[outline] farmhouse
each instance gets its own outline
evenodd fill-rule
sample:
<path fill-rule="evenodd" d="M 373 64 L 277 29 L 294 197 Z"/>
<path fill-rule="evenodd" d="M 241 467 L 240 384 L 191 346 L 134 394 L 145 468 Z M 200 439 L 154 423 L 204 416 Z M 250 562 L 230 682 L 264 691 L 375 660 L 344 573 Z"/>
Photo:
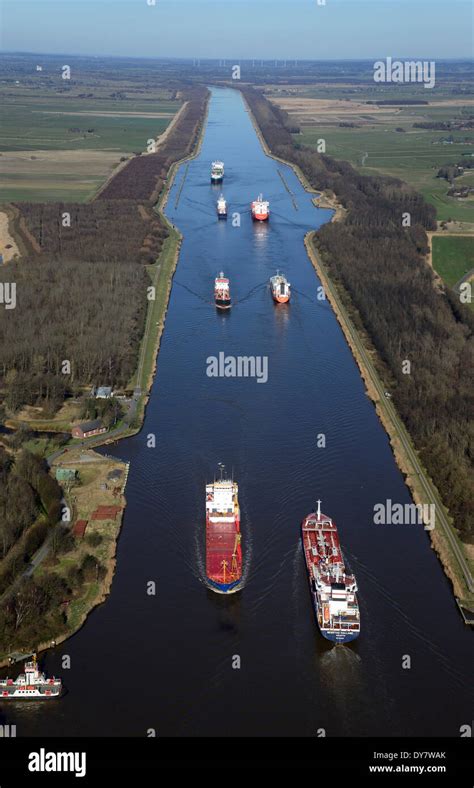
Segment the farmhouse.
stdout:
<path fill-rule="evenodd" d="M 77 438 L 87 438 L 92 436 L 101 434 L 107 432 L 107 427 L 104 426 L 100 420 L 95 420 L 75 426 L 71 431 L 72 437 Z"/>

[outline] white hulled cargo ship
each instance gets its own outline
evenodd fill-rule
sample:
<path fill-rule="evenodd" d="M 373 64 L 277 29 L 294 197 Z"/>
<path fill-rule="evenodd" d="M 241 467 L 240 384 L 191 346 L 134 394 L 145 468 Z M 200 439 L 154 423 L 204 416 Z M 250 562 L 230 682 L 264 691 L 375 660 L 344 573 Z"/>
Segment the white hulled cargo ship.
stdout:
<path fill-rule="evenodd" d="M 213 161 L 211 167 L 211 183 L 215 184 L 223 182 L 224 174 L 224 163 L 220 161 Z"/>

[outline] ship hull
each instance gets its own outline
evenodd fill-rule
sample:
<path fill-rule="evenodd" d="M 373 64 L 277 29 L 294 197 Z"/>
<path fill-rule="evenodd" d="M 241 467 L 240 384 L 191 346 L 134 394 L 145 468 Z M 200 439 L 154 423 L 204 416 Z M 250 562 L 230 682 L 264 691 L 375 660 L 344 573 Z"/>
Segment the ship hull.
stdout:
<path fill-rule="evenodd" d="M 214 184 L 219 184 L 223 182 L 223 176 L 211 176 L 211 183 Z"/>
<path fill-rule="evenodd" d="M 223 310 L 227 310 L 231 308 L 231 301 L 224 301 L 219 299 L 215 299 L 215 304 L 217 309 Z"/>
<path fill-rule="evenodd" d="M 256 221 L 261 222 L 268 221 L 269 217 L 269 214 L 259 214 L 253 213 L 252 216 L 253 220 Z"/>
<path fill-rule="evenodd" d="M 273 300 L 277 303 L 281 304 L 288 303 L 289 301 L 289 297 L 288 295 L 284 296 L 273 293 Z"/>
<path fill-rule="evenodd" d="M 231 594 L 239 591 L 242 582 L 241 578 L 231 583 L 226 584 L 218 582 L 208 577 L 207 579 L 213 591 L 223 594 Z"/>
<path fill-rule="evenodd" d="M 22 694 L 9 693 L 5 694 L 2 692 L 0 692 L 0 702 L 10 700 L 32 701 L 41 700 L 48 700 L 55 699 L 60 697 L 62 693 L 61 692 L 48 694 L 42 693 L 34 694 L 30 693 L 26 694 L 20 693 Z"/>
<path fill-rule="evenodd" d="M 227 212 L 221 213 L 223 212 L 218 212 L 218 219 L 227 219 Z"/>
<path fill-rule="evenodd" d="M 319 631 L 324 638 L 336 644 L 344 644 L 355 640 L 359 635 L 359 631 L 349 632 L 339 632 L 326 628 L 320 624 L 320 619 L 322 615 L 320 611 L 317 594 L 312 591 L 312 602 L 314 614 Z"/>

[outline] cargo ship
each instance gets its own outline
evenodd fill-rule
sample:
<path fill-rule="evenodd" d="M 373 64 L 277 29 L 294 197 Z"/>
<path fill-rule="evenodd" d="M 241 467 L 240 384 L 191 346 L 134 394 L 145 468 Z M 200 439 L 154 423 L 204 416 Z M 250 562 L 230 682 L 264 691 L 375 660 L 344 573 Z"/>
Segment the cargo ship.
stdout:
<path fill-rule="evenodd" d="M 217 201 L 217 214 L 219 219 L 226 219 L 227 217 L 227 204 L 225 199 L 222 193 Z"/>
<path fill-rule="evenodd" d="M 62 681 L 58 678 L 47 678 L 44 673 L 39 671 L 36 656 L 34 654 L 32 660 L 25 663 L 24 668 L 25 672 L 19 675 L 15 680 L 8 678 L 4 679 L 0 679 L 0 701 L 5 700 L 34 699 L 32 700 L 58 698 L 62 692 Z"/>
<path fill-rule="evenodd" d="M 348 572 L 341 549 L 336 524 L 331 518 L 321 513 L 321 501 L 317 500 L 317 511 L 309 514 L 302 522 L 302 542 L 309 579 L 311 596 L 315 614 L 320 631 L 325 638 L 336 643 L 346 643 L 357 638 L 360 632 L 360 617 L 355 576 Z"/>
<path fill-rule="evenodd" d="M 211 183 L 215 184 L 223 182 L 224 172 L 224 163 L 220 161 L 213 161 L 211 168 Z"/>
<path fill-rule="evenodd" d="M 242 555 L 240 525 L 240 511 L 238 501 L 238 484 L 231 479 L 224 478 L 224 466 L 220 466 L 220 479 L 206 486 L 206 571 L 207 579 L 213 590 L 222 593 L 232 593 L 238 590 L 242 579 Z"/>
<path fill-rule="evenodd" d="M 270 278 L 270 283 L 272 292 L 272 296 L 275 302 L 280 303 L 287 303 L 290 299 L 291 292 L 290 291 L 290 284 L 284 275 L 277 272 L 278 273 Z"/>
<path fill-rule="evenodd" d="M 270 213 L 269 202 L 264 200 L 262 194 L 260 194 L 257 199 L 251 203 L 251 208 L 252 218 L 257 221 L 265 221 L 269 219 Z"/>
<path fill-rule="evenodd" d="M 223 272 L 220 272 L 219 276 L 215 280 L 214 296 L 216 307 L 220 309 L 229 309 L 231 306 L 231 301 L 229 279 L 225 277 Z"/>

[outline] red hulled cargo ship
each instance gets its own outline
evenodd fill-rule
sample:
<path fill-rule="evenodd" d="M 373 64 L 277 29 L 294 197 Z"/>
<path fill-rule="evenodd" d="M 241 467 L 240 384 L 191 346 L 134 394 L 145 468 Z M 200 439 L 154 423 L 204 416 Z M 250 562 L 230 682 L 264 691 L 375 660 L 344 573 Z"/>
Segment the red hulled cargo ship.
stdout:
<path fill-rule="evenodd" d="M 223 478 L 224 469 L 221 465 L 221 478 L 211 484 L 206 484 L 206 573 L 208 581 L 214 590 L 221 593 L 231 593 L 237 591 L 242 579 L 242 556 L 240 522 L 240 511 L 238 501 L 238 484 L 230 479 Z"/>
<path fill-rule="evenodd" d="M 269 202 L 264 200 L 262 194 L 260 194 L 257 199 L 251 203 L 251 208 L 252 218 L 257 221 L 265 221 L 269 219 L 270 213 Z"/>
<path fill-rule="evenodd" d="M 357 585 L 354 575 L 347 570 L 341 548 L 336 524 L 331 518 L 321 513 L 320 506 L 321 502 L 317 501 L 317 512 L 309 514 L 302 522 L 302 541 L 314 610 L 319 628 L 324 637 L 336 643 L 345 643 L 357 638 L 360 632 L 360 617 L 357 596 Z"/>

